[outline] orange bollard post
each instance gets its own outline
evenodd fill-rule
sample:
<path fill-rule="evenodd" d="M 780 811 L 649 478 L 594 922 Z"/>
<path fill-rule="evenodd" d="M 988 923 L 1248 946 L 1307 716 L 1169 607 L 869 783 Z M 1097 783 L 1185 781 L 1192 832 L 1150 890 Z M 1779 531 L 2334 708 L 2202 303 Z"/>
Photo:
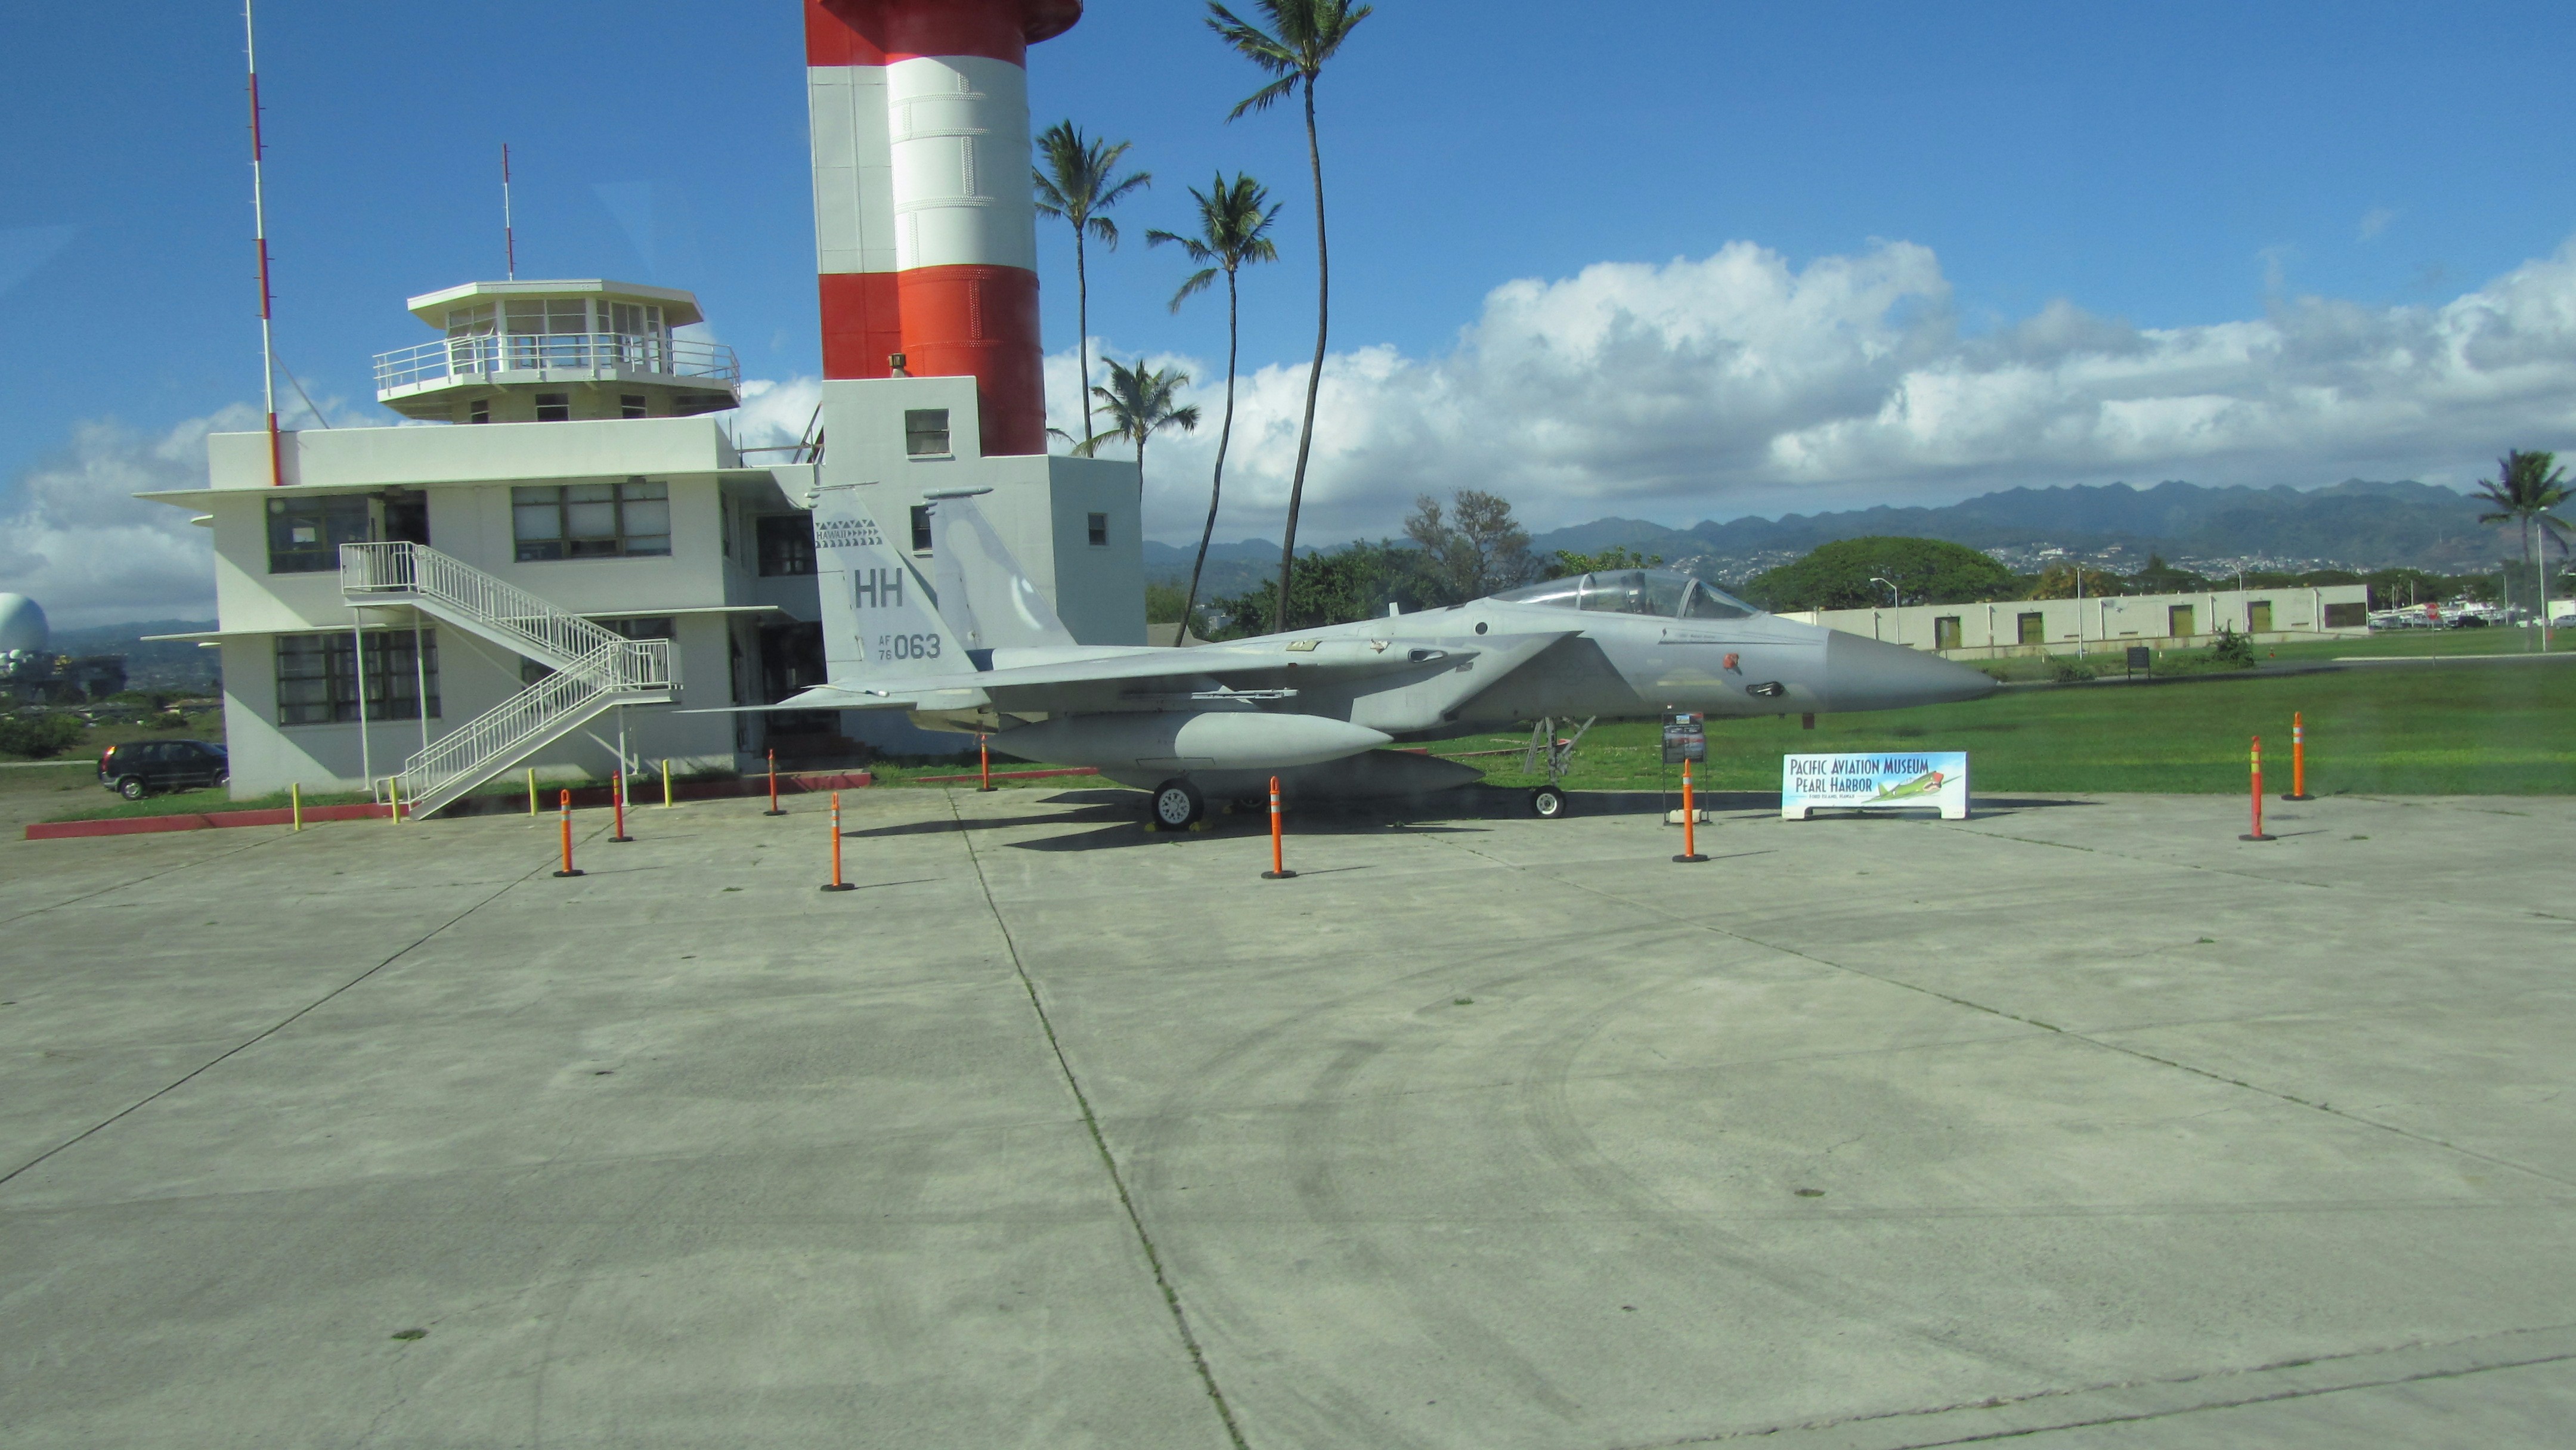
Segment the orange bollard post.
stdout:
<path fill-rule="evenodd" d="M 774 749 L 767 752 L 767 763 L 769 808 L 763 814 L 774 817 L 786 814 L 779 805 L 775 754 Z"/>
<path fill-rule="evenodd" d="M 833 791 L 830 800 L 832 881 L 818 889 L 831 892 L 855 890 L 854 886 L 843 881 L 842 850 L 839 792 Z"/>
<path fill-rule="evenodd" d="M 991 780 L 989 750 L 989 737 L 979 735 L 979 748 L 980 766 L 982 779 L 978 791 L 989 792 L 994 789 Z"/>
<path fill-rule="evenodd" d="M 2293 791 L 2281 798 L 2292 801 L 2305 801 L 2313 798 L 2305 791 L 2304 778 L 2304 744 L 2303 713 L 2294 712 L 2293 739 Z"/>
<path fill-rule="evenodd" d="M 560 791 L 561 869 L 552 874 L 557 878 L 577 877 L 586 874 L 574 867 L 573 857 L 571 809 L 571 792 L 567 789 Z"/>
<path fill-rule="evenodd" d="M 1273 868 L 1261 876 L 1266 880 L 1282 880 L 1294 878 L 1296 873 L 1284 868 L 1283 843 L 1283 821 L 1280 789 L 1277 776 L 1272 776 L 1269 781 L 1270 826 L 1273 855 Z"/>
<path fill-rule="evenodd" d="M 2261 740 L 2258 734 L 2252 738 L 2251 759 L 2252 785 L 2252 831 L 2239 836 L 2241 841 L 2261 842 L 2275 840 L 2275 837 L 2264 832 L 2262 819 L 2263 797 Z"/>
<path fill-rule="evenodd" d="M 626 832 L 625 821 L 626 795 L 626 779 L 624 771 L 613 772 L 612 781 L 613 804 L 615 812 L 615 833 L 607 840 L 617 843 L 629 843 L 634 839 Z"/>
<path fill-rule="evenodd" d="M 1672 858 L 1677 863 L 1705 862 L 1708 858 L 1695 850 L 1695 822 L 1696 814 L 1690 761 L 1686 759 L 1682 763 L 1682 810 L 1685 833 L 1685 852 Z"/>

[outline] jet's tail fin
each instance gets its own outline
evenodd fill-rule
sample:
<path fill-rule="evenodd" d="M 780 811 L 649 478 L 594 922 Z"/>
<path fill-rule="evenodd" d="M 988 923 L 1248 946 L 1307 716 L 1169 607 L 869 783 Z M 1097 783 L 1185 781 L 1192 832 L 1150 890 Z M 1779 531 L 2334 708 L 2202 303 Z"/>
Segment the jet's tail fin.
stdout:
<path fill-rule="evenodd" d="M 927 583 L 895 536 L 880 525 L 854 484 L 820 488 L 813 502 L 817 570 L 829 680 L 838 683 L 971 669 L 953 629 L 943 620 Z"/>
<path fill-rule="evenodd" d="M 940 610 L 955 636 L 971 649 L 1072 644 L 1076 642 L 1040 590 L 1032 582 L 975 501 L 982 489 L 930 495 L 933 553 Z"/>

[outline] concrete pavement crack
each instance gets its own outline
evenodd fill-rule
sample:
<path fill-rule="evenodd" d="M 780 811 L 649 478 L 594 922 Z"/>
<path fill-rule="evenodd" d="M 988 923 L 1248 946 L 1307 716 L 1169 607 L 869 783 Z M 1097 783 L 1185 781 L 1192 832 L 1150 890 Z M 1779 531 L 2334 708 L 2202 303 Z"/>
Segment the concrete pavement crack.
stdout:
<path fill-rule="evenodd" d="M 942 792 L 975 872 L 977 883 L 1062 1076 L 1076 1102 L 1084 1124 L 1139 1245 L 1193 1367 L 1235 1450 L 1248 1450 L 1248 1443 L 1213 1372 L 1154 1242 L 1133 1199 L 1087 1095 L 1069 1061 L 1038 990 L 1023 961 L 1014 936 L 1000 910 L 976 847 L 974 833 L 966 829 L 953 792 Z"/>
<path fill-rule="evenodd" d="M 550 856 L 533 868 L 507 882 L 352 978 L 335 987 L 266 1028 L 194 1068 L 187 1073 L 1 1175 L 2 1186 L 54 1156 L 86 1140 L 160 1098 L 180 1088 L 224 1062 L 259 1044 L 371 977 L 554 863 Z"/>
<path fill-rule="evenodd" d="M 1675 912 L 1667 908 L 1494 856 L 1467 844 L 1441 837 L 1439 841 L 1509 869 L 1536 875 L 1608 901 L 1614 901 L 1672 921 L 1940 1001 L 2065 1037 L 2104 1050 L 2177 1070 L 2254 1093 L 2561 1186 L 2576 1186 L 2576 1180 L 2308 1099 L 2281 1089 L 2267 1087 L 1939 990 L 1844 963 L 1799 948 L 1765 940 Z"/>

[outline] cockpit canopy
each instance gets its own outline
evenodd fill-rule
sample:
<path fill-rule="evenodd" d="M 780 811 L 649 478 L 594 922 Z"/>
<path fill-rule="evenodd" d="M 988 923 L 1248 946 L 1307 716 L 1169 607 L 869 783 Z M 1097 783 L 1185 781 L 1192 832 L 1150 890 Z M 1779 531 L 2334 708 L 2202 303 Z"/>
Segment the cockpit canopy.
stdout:
<path fill-rule="evenodd" d="M 1495 601 L 1671 618 L 1715 620 L 1743 619 L 1758 613 L 1756 609 L 1688 575 L 1662 569 L 1636 569 L 1568 576 L 1493 595 Z"/>

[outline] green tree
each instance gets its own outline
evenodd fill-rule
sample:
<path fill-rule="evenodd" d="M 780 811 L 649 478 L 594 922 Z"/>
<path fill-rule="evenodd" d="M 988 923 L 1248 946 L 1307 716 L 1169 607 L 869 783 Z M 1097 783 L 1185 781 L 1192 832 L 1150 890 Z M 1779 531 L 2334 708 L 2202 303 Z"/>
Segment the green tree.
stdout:
<path fill-rule="evenodd" d="M 1095 456 L 1098 444 L 1114 439 L 1128 441 L 1135 450 L 1141 495 L 1146 445 L 1153 434 L 1169 426 L 1193 432 L 1202 415 L 1197 405 L 1175 406 L 1178 389 L 1190 382 L 1189 374 L 1172 368 L 1148 371 L 1142 358 L 1131 368 L 1122 366 L 1113 359 L 1103 359 L 1110 381 L 1091 391 L 1110 417 L 1111 427 L 1086 439 L 1075 451 L 1085 456 Z"/>
<path fill-rule="evenodd" d="M 1512 517 L 1510 502 L 1496 495 L 1469 488 L 1456 491 L 1450 510 L 1428 495 L 1418 496 L 1414 510 L 1405 523 L 1406 535 L 1422 552 L 1425 577 L 1439 593 L 1439 603 L 1454 604 L 1481 598 L 1524 581 L 1532 571 L 1528 535 Z"/>
<path fill-rule="evenodd" d="M 82 720 L 73 714 L 28 712 L 0 715 L 0 752 L 35 759 L 50 758 L 79 743 L 85 728 Z"/>
<path fill-rule="evenodd" d="M 1122 141 L 1113 145 L 1097 139 L 1086 139 L 1069 119 L 1047 129 L 1037 140 L 1037 150 L 1046 165 L 1032 168 L 1037 213 L 1070 222 L 1076 244 L 1079 354 L 1083 393 L 1084 439 L 1093 436 L 1092 387 L 1088 356 L 1086 240 L 1095 237 L 1114 251 L 1120 240 L 1117 226 L 1102 213 L 1133 191 L 1151 185 L 1151 173 L 1133 172 L 1120 179 L 1113 174 L 1133 143 Z"/>
<path fill-rule="evenodd" d="M 1640 554 L 1623 545 L 1614 545 L 1606 549 L 1587 554 L 1558 549 L 1543 566 L 1542 578 L 1552 579 L 1623 570 L 1661 567 L 1665 562 L 1664 556 Z"/>
<path fill-rule="evenodd" d="M 1184 281 L 1169 303 L 1175 314 L 1184 300 L 1209 286 L 1221 271 L 1227 291 L 1229 342 L 1224 412 L 1212 476 L 1210 504 L 1180 617 L 1191 618 L 1217 515 L 1234 411 L 1239 343 L 1238 272 L 1243 265 L 1277 260 L 1276 247 L 1267 234 L 1279 210 L 1259 183 L 1243 172 L 1230 183 L 1218 172 L 1208 193 L 1189 188 L 1200 212 L 1200 232 L 1194 237 L 1155 229 L 1147 233 L 1149 245 L 1177 243 L 1200 269 Z"/>
<path fill-rule="evenodd" d="M 1292 94 L 1301 96 L 1314 192 L 1318 279 L 1317 333 L 1308 381 L 1284 534 L 1276 613 L 1284 617 L 1291 612 L 1290 590 L 1296 562 L 1295 541 L 1328 334 L 1329 266 L 1324 192 L 1314 93 L 1322 70 L 1356 26 L 1373 12 L 1373 5 L 1352 6 L 1348 0 L 1254 0 L 1254 6 L 1270 24 L 1267 31 L 1244 21 L 1213 0 L 1205 23 L 1227 44 L 1275 79 L 1234 107 L 1228 121 L 1259 111 Z"/>
<path fill-rule="evenodd" d="M 2125 592 L 2144 594 L 2188 593 L 2204 591 L 2210 587 L 2210 581 L 2200 575 L 2168 564 L 2159 554 L 2151 552 L 2148 563 L 2127 578 Z"/>
<path fill-rule="evenodd" d="M 1874 536 L 1831 542 L 1790 563 L 1759 574 L 1741 591 L 1747 599 L 1776 611 L 1863 608 L 1889 603 L 1887 587 L 1872 581 L 1881 577 L 1895 582 L 1906 603 L 1951 603 L 2010 597 L 2016 581 L 2007 568 L 1980 552 L 1946 541 L 1898 536 Z"/>
<path fill-rule="evenodd" d="M 1280 624 L 1273 591 L 1256 586 L 1240 595 L 1212 600 L 1210 606 L 1228 616 L 1217 637 L 1236 638 L 1359 620 L 1385 614 L 1391 604 L 1412 611 L 1440 602 L 1425 574 L 1420 551 L 1388 541 L 1357 541 L 1332 551 L 1302 555 L 1293 574 L 1289 613 Z"/>
<path fill-rule="evenodd" d="M 2563 469 L 2558 469 L 2552 452 L 2513 450 L 2499 460 L 2499 479 L 2479 481 L 2479 496 L 2496 507 L 2478 517 L 2481 523 L 2513 522 L 2521 534 L 2525 563 L 2541 584 L 2535 596 L 2542 624 L 2540 644 L 2544 651 L 2548 645 L 2544 539 L 2552 535 L 2564 543 L 2570 525 L 2549 511 L 2567 502 L 2569 495 Z"/>
<path fill-rule="evenodd" d="M 2124 593 L 2126 580 L 2109 572 L 2072 563 L 2060 563 L 2046 566 L 2031 584 L 2025 597 L 2038 600 L 2105 597 Z"/>
<path fill-rule="evenodd" d="M 1150 581 L 1145 585 L 1145 616 L 1148 623 L 1171 623 L 1189 618 L 1183 594 L 1179 588 L 1165 583 Z"/>

